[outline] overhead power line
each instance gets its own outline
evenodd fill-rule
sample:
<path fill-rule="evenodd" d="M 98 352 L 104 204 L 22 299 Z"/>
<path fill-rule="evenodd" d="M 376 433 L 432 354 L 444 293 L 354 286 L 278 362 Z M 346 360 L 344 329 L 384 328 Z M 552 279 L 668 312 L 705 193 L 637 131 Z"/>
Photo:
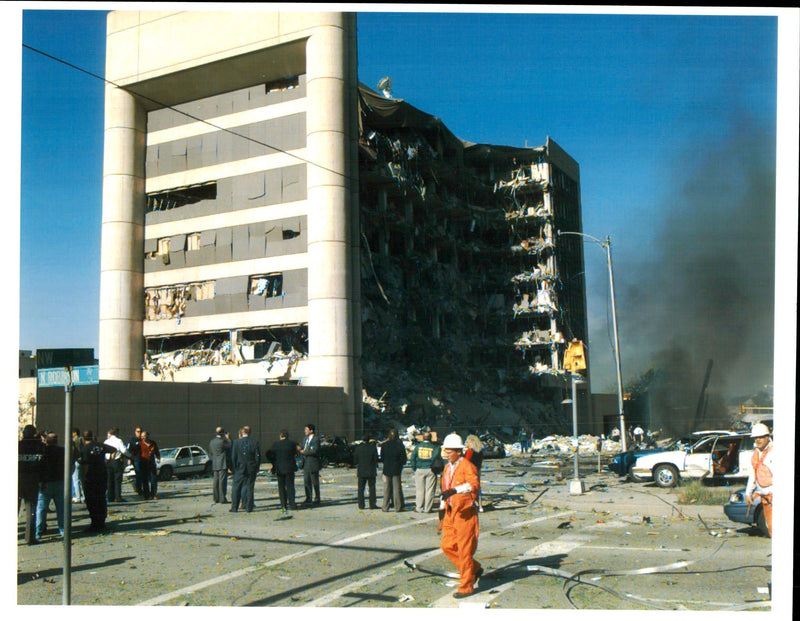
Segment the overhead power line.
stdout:
<path fill-rule="evenodd" d="M 134 96 L 148 101 L 155 104 L 159 107 L 169 109 L 188 118 L 208 126 L 218 131 L 222 131 L 237 137 L 286 155 L 306 164 L 313 166 L 341 177 L 349 181 L 355 181 L 353 177 L 327 167 L 272 145 L 238 133 L 232 130 L 214 124 L 206 120 L 155 99 L 113 82 L 102 76 L 48 53 L 23 43 L 22 47 L 102 82 L 129 93 Z"/>

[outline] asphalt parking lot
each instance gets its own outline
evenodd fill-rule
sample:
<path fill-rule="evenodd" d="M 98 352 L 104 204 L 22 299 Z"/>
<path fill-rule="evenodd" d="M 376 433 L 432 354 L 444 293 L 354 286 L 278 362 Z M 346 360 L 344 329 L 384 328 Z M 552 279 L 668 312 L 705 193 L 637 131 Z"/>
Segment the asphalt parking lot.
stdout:
<path fill-rule="evenodd" d="M 230 514 L 227 506 L 211 503 L 211 478 L 174 479 L 159 485 L 159 501 L 136 500 L 129 485 L 124 490 L 130 502 L 109 505 L 108 534 L 91 536 L 82 532 L 89 520 L 83 504 L 74 505 L 70 603 L 74 605 L 107 605 L 439 608 L 649 610 L 695 610 L 699 611 L 770 610 L 771 542 L 751 529 L 727 520 L 720 506 L 678 506 L 676 491 L 622 482 L 585 464 L 581 472 L 587 492 L 570 497 L 567 482 L 556 473 L 530 467 L 530 459 L 513 457 L 486 461 L 481 474 L 485 510 L 480 516 L 481 533 L 476 556 L 487 570 L 475 595 L 462 601 L 451 598 L 457 583 L 455 569 L 439 550 L 436 514 L 414 514 L 411 471 L 404 471 L 405 512 L 359 511 L 355 503 L 355 471 L 345 467 L 327 468 L 322 471 L 322 506 L 281 514 L 274 478 L 264 469 L 257 478 L 255 512 Z M 17 604 L 39 605 L 62 603 L 63 543 L 53 527 L 40 546 L 17 546 Z M 302 476 L 295 480 L 302 501 Z"/>

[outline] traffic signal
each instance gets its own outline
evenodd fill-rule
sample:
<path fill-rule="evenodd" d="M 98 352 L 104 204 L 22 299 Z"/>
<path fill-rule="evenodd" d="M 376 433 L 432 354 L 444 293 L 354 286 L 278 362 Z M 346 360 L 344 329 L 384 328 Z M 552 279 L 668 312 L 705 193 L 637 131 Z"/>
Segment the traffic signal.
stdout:
<path fill-rule="evenodd" d="M 586 369 L 586 362 L 584 346 L 583 342 L 576 339 L 573 339 L 568 345 L 565 351 L 563 361 L 563 369 L 572 373 L 576 373 L 580 370 Z"/>

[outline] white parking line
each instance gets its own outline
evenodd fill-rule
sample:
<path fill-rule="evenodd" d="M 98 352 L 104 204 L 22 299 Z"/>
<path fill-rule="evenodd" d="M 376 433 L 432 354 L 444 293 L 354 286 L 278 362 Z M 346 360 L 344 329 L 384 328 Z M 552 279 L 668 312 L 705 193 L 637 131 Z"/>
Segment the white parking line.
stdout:
<path fill-rule="evenodd" d="M 351 583 L 326 595 L 304 605 L 306 607 L 318 607 L 327 605 L 340 597 L 347 592 L 383 579 L 395 573 L 399 569 L 405 567 L 404 563 L 399 563 L 390 569 L 378 573 L 366 578 Z M 414 564 L 419 563 L 441 553 L 441 549 L 434 549 L 406 560 Z"/>
<path fill-rule="evenodd" d="M 309 603 L 304 605 L 308 607 L 319 607 L 327 605 L 339 598 L 345 593 L 354 589 L 362 587 L 382 579 L 396 572 L 397 569 L 404 567 L 404 563 L 400 563 L 392 568 L 361 580 L 353 582 Z M 563 517 L 573 512 L 570 511 L 550 516 L 543 516 L 533 519 L 511 524 L 503 528 L 501 532 L 504 532 L 510 529 L 550 519 Z M 436 549 L 419 555 L 407 560 L 412 563 L 416 564 L 428 559 L 441 553 L 441 549 Z M 503 584 L 499 592 L 504 591 L 507 586 Z"/>
<path fill-rule="evenodd" d="M 583 547 L 586 549 L 611 550 L 620 551 L 633 551 L 656 552 L 686 552 L 688 549 L 672 548 L 656 548 L 617 546 L 588 545 Z"/>
<path fill-rule="evenodd" d="M 462 603 L 466 607 L 487 607 L 498 596 L 516 584 L 515 582 L 511 581 L 500 585 L 492 587 L 491 592 L 480 592 L 472 596 L 467 600 L 461 602 L 452 597 L 452 592 L 444 596 L 433 602 L 430 607 L 433 608 L 451 608 L 460 607 Z M 500 532 L 504 532 L 512 528 L 516 528 L 530 524 L 564 517 L 575 511 L 567 511 L 556 514 L 541 517 L 511 524 L 503 528 Z M 545 542 L 527 552 L 527 555 L 541 547 L 553 542 Z"/>
<path fill-rule="evenodd" d="M 253 572 L 278 565 L 306 556 L 359 540 L 386 533 L 433 520 L 438 518 L 432 517 L 427 519 L 423 519 L 396 525 L 372 532 L 364 533 L 343 539 L 329 544 L 316 546 L 309 549 L 248 567 L 201 582 L 139 603 L 140 606 L 158 605 L 181 596 L 201 590 L 229 580 L 235 579 Z"/>

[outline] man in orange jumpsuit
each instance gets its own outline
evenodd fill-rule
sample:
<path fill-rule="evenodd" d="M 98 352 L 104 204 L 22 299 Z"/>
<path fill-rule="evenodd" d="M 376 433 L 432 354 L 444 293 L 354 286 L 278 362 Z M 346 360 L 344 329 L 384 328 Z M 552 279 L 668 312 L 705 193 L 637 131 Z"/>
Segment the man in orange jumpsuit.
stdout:
<path fill-rule="evenodd" d="M 444 516 L 442 520 L 442 536 L 441 549 L 460 572 L 460 585 L 454 597 L 459 599 L 473 594 L 475 585 L 483 572 L 481 565 L 472 558 L 477 548 L 479 529 L 477 499 L 479 484 L 477 469 L 471 462 L 463 457 L 463 440 L 456 434 L 449 434 L 442 444 L 447 461 L 442 476 L 442 492 L 440 510 L 444 510 Z"/>
<path fill-rule="evenodd" d="M 769 428 L 764 423 L 758 423 L 752 426 L 751 436 L 754 440 L 755 449 L 751 458 L 751 470 L 748 480 L 745 495 L 745 500 L 748 505 L 752 504 L 754 495 L 760 496 L 762 508 L 770 538 L 772 535 L 772 490 L 773 444 L 771 440 Z"/>

